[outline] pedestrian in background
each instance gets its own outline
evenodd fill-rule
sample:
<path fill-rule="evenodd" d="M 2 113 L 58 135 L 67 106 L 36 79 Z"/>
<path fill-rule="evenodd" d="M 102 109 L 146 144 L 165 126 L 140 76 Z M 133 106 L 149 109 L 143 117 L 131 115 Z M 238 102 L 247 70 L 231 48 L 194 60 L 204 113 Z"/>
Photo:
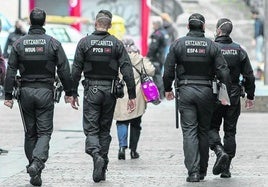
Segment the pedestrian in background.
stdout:
<path fill-rule="evenodd" d="M 122 42 L 112 35 L 108 34 L 108 29 L 111 27 L 112 15 L 110 11 L 106 10 L 100 10 L 96 16 L 95 26 L 95 30 L 92 34 L 87 36 L 82 39 L 78 43 L 72 68 L 72 75 L 74 83 L 74 89 L 77 95 L 78 95 L 77 91 L 82 72 L 83 72 L 85 79 L 83 82 L 84 89 L 83 110 L 83 127 L 86 138 L 85 145 L 85 152 L 91 156 L 92 156 L 94 165 L 93 174 L 93 178 L 94 182 L 99 182 L 102 180 L 106 180 L 106 170 L 109 162 L 108 157 L 109 148 L 111 141 L 110 129 L 112 124 L 113 117 L 116 101 L 116 97 L 113 91 L 115 86 L 114 84 L 118 76 L 119 68 L 128 89 L 128 99 L 126 109 L 130 113 L 134 111 L 136 107 L 136 99 L 135 84 L 131 62 Z M 78 105 L 78 99 L 77 96 L 73 104 L 73 108 L 77 109 Z"/>
<path fill-rule="evenodd" d="M 230 92 L 231 94 L 229 95 L 231 104 L 230 106 L 225 106 L 217 104 L 214 111 L 212 119 L 209 133 L 209 137 L 210 147 L 215 153 L 217 157 L 216 161 L 213 168 L 213 174 L 217 175 L 221 173 L 220 177 L 225 178 L 231 178 L 230 168 L 231 160 L 235 157 L 236 149 L 236 132 L 237 122 L 241 112 L 241 107 L 240 98 L 243 93 L 243 89 L 241 89 L 241 74 L 242 76 L 242 85 L 245 89 L 247 99 L 245 101 L 245 107 L 248 109 L 255 107 L 254 106 L 255 79 L 249 58 L 246 51 L 237 43 L 233 42 L 232 38 L 230 37 L 233 27 L 231 20 L 226 18 L 222 18 L 218 20 L 216 27 L 216 36 L 215 41 L 221 49 L 223 55 L 228 64 L 230 71 L 231 79 L 232 83 Z M 223 139 L 223 144 L 221 143 L 221 139 L 219 131 L 222 123 L 223 123 L 224 136 Z"/>
<path fill-rule="evenodd" d="M 264 38 L 264 26 L 263 19 L 261 18 L 258 10 L 254 9 L 253 11 L 252 9 L 252 17 L 254 20 L 254 33 L 253 44 L 255 47 L 256 59 L 258 63 L 263 63 L 264 58 L 263 60 Z"/>
<path fill-rule="evenodd" d="M 258 10 L 257 9 L 253 9 L 252 12 L 252 17 L 254 20 L 254 36 L 252 42 L 252 43 L 255 48 L 255 59 L 257 63 L 255 78 L 256 76 L 256 79 L 260 80 L 264 78 L 263 76 L 264 66 L 264 22 L 260 15 Z"/>
<path fill-rule="evenodd" d="M 212 88 L 212 81 L 215 75 L 229 88 L 230 82 L 229 71 L 227 64 L 222 55 L 219 47 L 212 41 L 204 36 L 205 28 L 205 18 L 200 13 L 193 13 L 188 20 L 188 27 L 189 31 L 186 36 L 178 39 L 171 45 L 165 64 L 163 79 L 165 90 L 165 95 L 168 101 L 174 99 L 174 94 L 172 90 L 172 82 L 177 78 L 178 86 L 177 90 L 181 125 L 183 136 L 184 163 L 188 171 L 188 176 L 186 179 L 187 182 L 198 182 L 206 177 L 209 155 L 209 149 L 208 134 L 213 111 L 213 107 L 216 100 Z M 226 104 L 226 100 L 222 100 L 222 104 Z M 175 70 L 177 73 L 177 77 L 175 77 Z"/>
<path fill-rule="evenodd" d="M 1 100 L 4 96 L 4 83 L 6 71 L 6 62 L 2 54 L 2 50 L 0 45 L 0 98 Z M 0 33 L 2 29 L 2 22 L 0 18 Z M 3 152 L 2 150 L 1 152 Z"/>
<path fill-rule="evenodd" d="M 5 74 L 6 70 L 5 61 L 2 54 L 1 45 L 0 48 L 0 98 L 2 99 L 3 96 L 4 98 L 4 89 L 3 85 L 4 85 Z M 3 153 L 8 153 L 8 151 L 4 149 L 0 148 L 0 156 Z M 2 29 L 2 23 L 0 18 L 0 33 Z"/>
<path fill-rule="evenodd" d="M 4 50 L 4 58 L 8 58 L 12 47 L 13 43 L 22 36 L 23 36 L 27 33 L 26 32 L 23 27 L 23 24 L 21 20 L 17 20 L 15 23 L 15 30 L 9 34 L 9 35 L 6 42 Z"/>
<path fill-rule="evenodd" d="M 165 56 L 167 55 L 169 48 L 172 42 L 173 42 L 177 39 L 178 35 L 178 33 L 176 29 L 173 25 L 172 20 L 168 13 L 163 13 L 162 12 L 161 17 L 163 21 L 163 28 L 165 29 L 169 36 L 167 45 L 165 51 Z"/>
<path fill-rule="evenodd" d="M 63 85 L 65 93 L 65 102 L 70 102 L 73 100 L 72 93 L 72 84 L 69 63 L 60 42 L 50 36 L 45 34 L 45 29 L 43 28 L 46 18 L 46 14 L 44 10 L 35 7 L 30 14 L 30 26 L 28 34 L 20 38 L 13 44 L 8 62 L 5 84 L 5 99 L 4 104 L 12 109 L 13 106 L 12 93 L 15 86 L 15 78 L 18 70 L 21 77 L 21 82 L 20 92 L 18 95 L 18 102 L 21 112 L 25 133 L 25 140 L 24 147 L 26 156 L 29 162 L 27 170 L 31 178 L 30 183 L 35 186 L 41 186 L 42 184 L 41 174 L 49 155 L 49 144 L 53 130 L 54 100 L 53 95 L 53 86 L 55 79 L 56 69 L 57 67 L 57 73 Z"/>
<path fill-rule="evenodd" d="M 130 155 L 131 159 L 139 158 L 139 153 L 136 151 L 138 144 L 142 127 L 141 128 L 142 117 L 147 107 L 147 104 L 144 98 L 141 88 L 141 78 L 139 72 L 146 71 L 147 75 L 153 76 L 155 71 L 154 65 L 150 62 L 148 58 L 141 56 L 139 50 L 133 40 L 129 38 L 125 38 L 123 41 L 125 47 L 130 57 L 133 68 L 134 75 L 136 88 L 136 97 L 137 107 L 135 111 L 131 113 L 129 113 L 125 110 L 127 106 L 128 97 L 126 88 L 124 90 L 125 96 L 122 98 L 117 100 L 115 109 L 114 118 L 116 121 L 119 146 L 118 159 L 121 160 L 121 159 L 125 160 L 125 149 L 128 148 L 128 126 L 130 126 L 130 136 L 129 143 Z"/>
<path fill-rule="evenodd" d="M 151 62 L 152 62 L 155 67 L 155 74 L 153 77 L 154 81 L 156 84 L 160 93 L 160 96 L 162 100 L 164 97 L 164 89 L 162 77 L 162 71 L 165 59 L 165 54 L 168 43 L 169 36 L 165 29 L 163 27 L 163 22 L 161 17 L 157 16 L 152 18 L 153 32 L 150 37 L 151 41 L 149 45 L 147 56 Z"/>

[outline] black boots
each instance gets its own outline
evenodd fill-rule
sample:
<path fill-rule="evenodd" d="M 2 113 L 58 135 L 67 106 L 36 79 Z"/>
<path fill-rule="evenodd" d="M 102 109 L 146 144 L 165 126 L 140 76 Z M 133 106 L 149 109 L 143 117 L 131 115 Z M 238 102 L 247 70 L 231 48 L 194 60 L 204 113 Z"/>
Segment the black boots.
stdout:
<path fill-rule="evenodd" d="M 207 172 L 200 172 L 200 180 L 204 180 L 207 174 Z"/>
<path fill-rule="evenodd" d="M 229 157 L 227 153 L 226 154 L 222 146 L 220 145 L 216 145 L 214 149 L 216 156 L 217 156 L 216 161 L 213 167 L 213 173 L 214 175 L 218 175 L 224 171 L 226 169 L 227 163 L 229 159 Z"/>
<path fill-rule="evenodd" d="M 187 177 L 186 180 L 188 182 L 199 182 L 200 180 L 200 175 L 197 173 L 193 173 Z"/>
<path fill-rule="evenodd" d="M 127 148 L 123 147 L 120 147 L 118 154 L 118 159 L 120 160 L 122 160 L 120 159 L 125 160 L 125 149 Z M 135 151 L 132 150 L 131 149 L 130 154 L 131 159 L 135 159 L 139 158 L 139 153 L 138 153 Z"/>
<path fill-rule="evenodd" d="M 227 163 L 226 167 L 223 171 L 220 176 L 222 178 L 230 178 L 231 177 L 230 168 L 231 160 L 232 160 L 230 157 Z"/>
<path fill-rule="evenodd" d="M 130 153 L 131 159 L 135 159 L 139 158 L 139 153 L 135 152 L 137 151 L 132 151 L 132 149 Z"/>
<path fill-rule="evenodd" d="M 109 160 L 108 159 L 104 159 L 104 166 L 102 170 L 101 179 L 102 180 L 104 180 L 105 182 L 106 178 L 106 172 L 108 169 L 107 170 Z"/>
<path fill-rule="evenodd" d="M 120 147 L 119 150 L 118 155 L 118 159 L 121 160 L 121 159 L 125 160 L 125 149 L 127 148 L 123 147 Z"/>
<path fill-rule="evenodd" d="M 30 182 L 33 186 L 41 186 L 42 184 L 41 173 L 44 168 L 45 167 L 43 162 L 37 159 L 34 159 L 32 163 L 28 166 L 26 166 L 27 170 L 27 174 L 28 172 L 30 176 L 31 177 Z"/>
<path fill-rule="evenodd" d="M 3 153 L 8 153 L 8 151 L 0 148 L 0 155 Z"/>
<path fill-rule="evenodd" d="M 96 183 L 101 181 L 102 179 L 103 181 L 103 175 L 106 173 L 103 173 L 104 165 L 105 167 L 105 162 L 103 158 L 98 154 L 95 154 L 93 157 L 94 166 L 93 175 L 93 181 L 96 182 Z"/>

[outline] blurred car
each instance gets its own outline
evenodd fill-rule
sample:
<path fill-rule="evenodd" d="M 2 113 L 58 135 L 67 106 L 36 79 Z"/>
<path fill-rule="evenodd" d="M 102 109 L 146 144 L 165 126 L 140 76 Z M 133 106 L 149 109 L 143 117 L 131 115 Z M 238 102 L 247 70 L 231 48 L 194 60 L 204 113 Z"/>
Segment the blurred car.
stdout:
<path fill-rule="evenodd" d="M 0 17 L 2 24 L 2 31 L 10 31 L 10 30 L 13 26 L 12 25 L 6 16 L 5 16 L 1 13 L 0 12 Z"/>
<path fill-rule="evenodd" d="M 46 30 L 46 34 L 50 35 L 56 39 L 60 42 L 61 42 L 63 48 L 70 63 L 70 67 L 71 67 L 73 62 L 75 53 L 76 47 L 79 41 L 83 36 L 82 33 L 70 25 L 80 23 L 85 24 L 89 24 L 90 22 L 87 18 L 79 17 L 67 16 L 47 15 L 46 18 L 46 25 L 45 23 L 44 27 Z M 29 19 L 30 18 L 26 17 L 22 19 L 29 24 Z M 26 29 L 27 30 L 29 29 L 29 25 L 27 24 L 28 25 Z"/>
<path fill-rule="evenodd" d="M 74 58 L 76 47 L 79 41 L 83 36 L 79 31 L 68 25 L 60 24 L 47 24 L 43 27 L 46 29 L 46 34 L 47 34 L 53 37 L 59 41 L 60 41 L 68 59 L 70 63 L 70 68 L 72 65 L 72 63 Z"/>
<path fill-rule="evenodd" d="M 2 51 L 3 52 L 5 45 L 6 44 L 9 33 L 10 32 L 5 31 L 1 31 L 0 34 L 0 44 Z"/>

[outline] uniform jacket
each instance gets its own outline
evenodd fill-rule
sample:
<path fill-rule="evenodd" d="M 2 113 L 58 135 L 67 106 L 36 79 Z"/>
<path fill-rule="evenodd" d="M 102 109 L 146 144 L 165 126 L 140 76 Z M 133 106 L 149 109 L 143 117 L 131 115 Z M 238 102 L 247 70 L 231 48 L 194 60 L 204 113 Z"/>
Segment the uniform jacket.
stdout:
<path fill-rule="evenodd" d="M 76 50 L 74 61 L 72 68 L 72 75 L 74 83 L 74 91 L 77 95 L 77 91 L 82 72 L 85 72 L 85 67 L 86 59 L 85 55 L 88 50 L 91 50 L 92 53 L 94 53 L 94 47 L 98 48 L 98 42 L 95 44 L 91 44 L 91 39 L 100 40 L 109 50 L 105 50 L 101 51 L 104 56 L 106 52 L 112 53 L 116 56 L 114 57 L 116 58 L 107 60 L 107 64 L 108 62 L 110 67 L 111 65 L 115 71 L 119 70 L 114 67 L 119 67 L 127 86 L 129 99 L 133 99 L 136 98 L 135 89 L 135 85 L 131 63 L 127 52 L 122 42 L 116 38 L 105 31 L 94 31 L 92 34 L 81 39 L 78 44 Z M 106 74 L 103 70 L 101 74 Z M 106 46 L 106 42 L 110 46 Z M 100 69 L 96 70 L 100 72 Z"/>
<path fill-rule="evenodd" d="M 148 51 L 147 56 L 150 60 L 152 62 L 157 62 L 161 64 L 165 63 L 164 62 L 165 56 L 165 49 L 167 45 L 169 36 L 168 37 L 168 33 L 162 28 L 160 28 L 156 30 L 150 35 L 151 40 Z"/>
<path fill-rule="evenodd" d="M 23 36 L 14 43 L 12 47 L 10 56 L 9 57 L 5 83 L 5 99 L 8 100 L 12 99 L 12 93 L 14 84 L 14 80 L 18 70 L 25 70 L 22 66 L 21 60 L 19 55 L 23 55 L 24 52 L 23 43 L 30 35 L 33 40 L 45 37 L 50 37 L 50 41 L 44 45 L 48 45 L 48 51 L 43 51 L 45 52 L 44 56 L 46 55 L 54 59 L 54 67 L 48 67 L 51 71 L 57 67 L 57 73 L 63 85 L 66 96 L 72 96 L 72 82 L 70 74 L 70 68 L 68 60 L 64 51 L 59 41 L 45 34 L 45 29 L 40 26 L 31 26 L 29 30 L 28 35 Z M 28 78 L 28 82 L 46 82 L 52 84 L 50 79 L 44 78 L 40 74 L 40 77 L 36 77 Z M 52 79 L 55 79 L 55 74 L 56 72 L 51 72 L 54 76 Z M 21 75 L 22 80 L 25 78 Z M 35 55 L 33 52 L 33 57 Z"/>
<path fill-rule="evenodd" d="M 218 36 L 215 40 L 215 41 L 219 46 L 220 47 L 224 57 L 228 64 L 229 70 L 230 68 L 230 73 L 232 82 L 230 98 L 233 104 L 238 102 L 240 98 L 240 86 L 238 85 L 240 77 L 241 74 L 245 80 L 244 87 L 245 85 L 245 90 L 247 94 L 247 98 L 252 100 L 254 99 L 255 85 L 255 78 L 254 76 L 252 67 L 246 51 L 238 44 L 232 41 L 232 39 L 228 36 Z"/>
<path fill-rule="evenodd" d="M 187 72 L 191 72 L 191 75 L 201 73 L 199 72 L 206 73 L 212 79 L 215 74 L 220 81 L 226 85 L 229 92 L 231 82 L 230 78 L 228 65 L 223 56 L 219 47 L 216 43 L 205 37 L 203 31 L 191 31 L 184 37 L 180 38 L 174 42 L 171 46 L 165 62 L 165 66 L 163 78 L 164 85 L 166 93 L 172 91 L 172 83 L 175 78 L 175 64 L 180 65 L 184 63 L 187 65 L 182 72 L 178 72 L 178 77 L 182 76 L 187 75 Z M 193 50 L 187 50 L 185 42 L 186 40 L 195 41 L 198 43 L 191 45 Z M 191 64 L 196 64 L 193 62 L 199 62 L 198 65 L 193 65 L 189 66 L 187 60 L 190 58 L 194 59 L 191 62 Z M 199 43 L 198 41 L 204 41 L 206 47 L 200 48 L 203 50 L 198 50 L 200 46 L 195 47 L 195 45 L 200 45 L 202 46 L 203 42 Z M 208 67 L 215 72 L 208 72 L 207 67 Z M 210 62 L 210 64 L 206 64 L 209 63 L 203 60 L 207 58 Z M 202 66 L 200 59 L 201 60 L 207 66 Z M 197 52 L 199 56 L 192 58 Z M 188 53 L 192 54 L 188 59 Z"/>
<path fill-rule="evenodd" d="M 117 120 L 122 121 L 132 119 L 140 116 L 144 114 L 147 104 L 142 94 L 140 76 L 137 71 L 133 68 L 134 78 L 135 78 L 136 90 L 136 109 L 132 113 L 128 113 L 127 110 L 127 105 L 128 99 L 126 87 L 124 91 L 126 93 L 125 94 L 123 98 L 119 99 L 117 99 L 117 101 L 114 114 L 114 119 Z M 144 67 L 148 75 L 153 76 L 155 72 L 155 69 L 151 62 L 150 62 L 148 58 L 145 58 L 138 53 L 130 53 L 129 55 L 133 66 L 134 66 L 139 70 L 143 69 L 142 68 L 142 62 L 144 65 Z"/>

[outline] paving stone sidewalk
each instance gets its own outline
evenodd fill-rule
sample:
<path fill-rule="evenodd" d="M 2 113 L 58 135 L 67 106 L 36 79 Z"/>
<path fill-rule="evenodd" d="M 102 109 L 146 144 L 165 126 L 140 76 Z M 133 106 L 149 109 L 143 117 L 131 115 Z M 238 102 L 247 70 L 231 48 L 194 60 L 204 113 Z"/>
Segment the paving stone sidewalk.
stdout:
<path fill-rule="evenodd" d="M 93 163 L 91 157 L 84 153 L 84 144 L 85 138 L 82 131 L 81 118 L 81 108 L 78 112 L 70 109 L 70 106 L 63 103 L 56 105 L 55 116 L 55 130 L 52 137 L 51 144 L 50 157 L 42 174 L 43 184 L 44 187 L 92 186 L 147 186 L 204 186 L 208 187 L 223 186 L 237 187 L 244 186 L 268 186 L 268 135 L 268 127 L 265 121 L 268 119 L 268 113 L 242 113 L 239 122 L 237 133 L 237 155 L 233 162 L 231 179 L 222 179 L 218 176 L 214 176 L 211 171 L 215 160 L 215 157 L 212 152 L 209 164 L 208 175 L 203 182 L 195 184 L 184 182 L 187 174 L 183 161 L 182 136 L 180 129 L 175 129 L 174 108 L 174 102 L 165 101 L 157 106 L 149 104 L 147 111 L 143 118 L 141 139 L 138 148 L 141 158 L 134 160 L 130 159 L 129 151 L 127 150 L 126 160 L 117 160 L 118 146 L 115 123 L 111 132 L 113 139 L 111 145 L 109 157 L 110 161 L 107 176 L 107 181 L 95 184 L 92 180 L 92 173 Z M 15 105 L 12 111 L 3 106 L 2 100 L 0 103 L 1 121 L 0 130 L 0 140 L 2 148 L 8 149 L 9 153 L 4 155 L 0 155 L 0 187 L 25 187 L 30 186 L 28 174 L 25 171 L 26 161 L 23 150 L 23 131 L 17 106 Z"/>

